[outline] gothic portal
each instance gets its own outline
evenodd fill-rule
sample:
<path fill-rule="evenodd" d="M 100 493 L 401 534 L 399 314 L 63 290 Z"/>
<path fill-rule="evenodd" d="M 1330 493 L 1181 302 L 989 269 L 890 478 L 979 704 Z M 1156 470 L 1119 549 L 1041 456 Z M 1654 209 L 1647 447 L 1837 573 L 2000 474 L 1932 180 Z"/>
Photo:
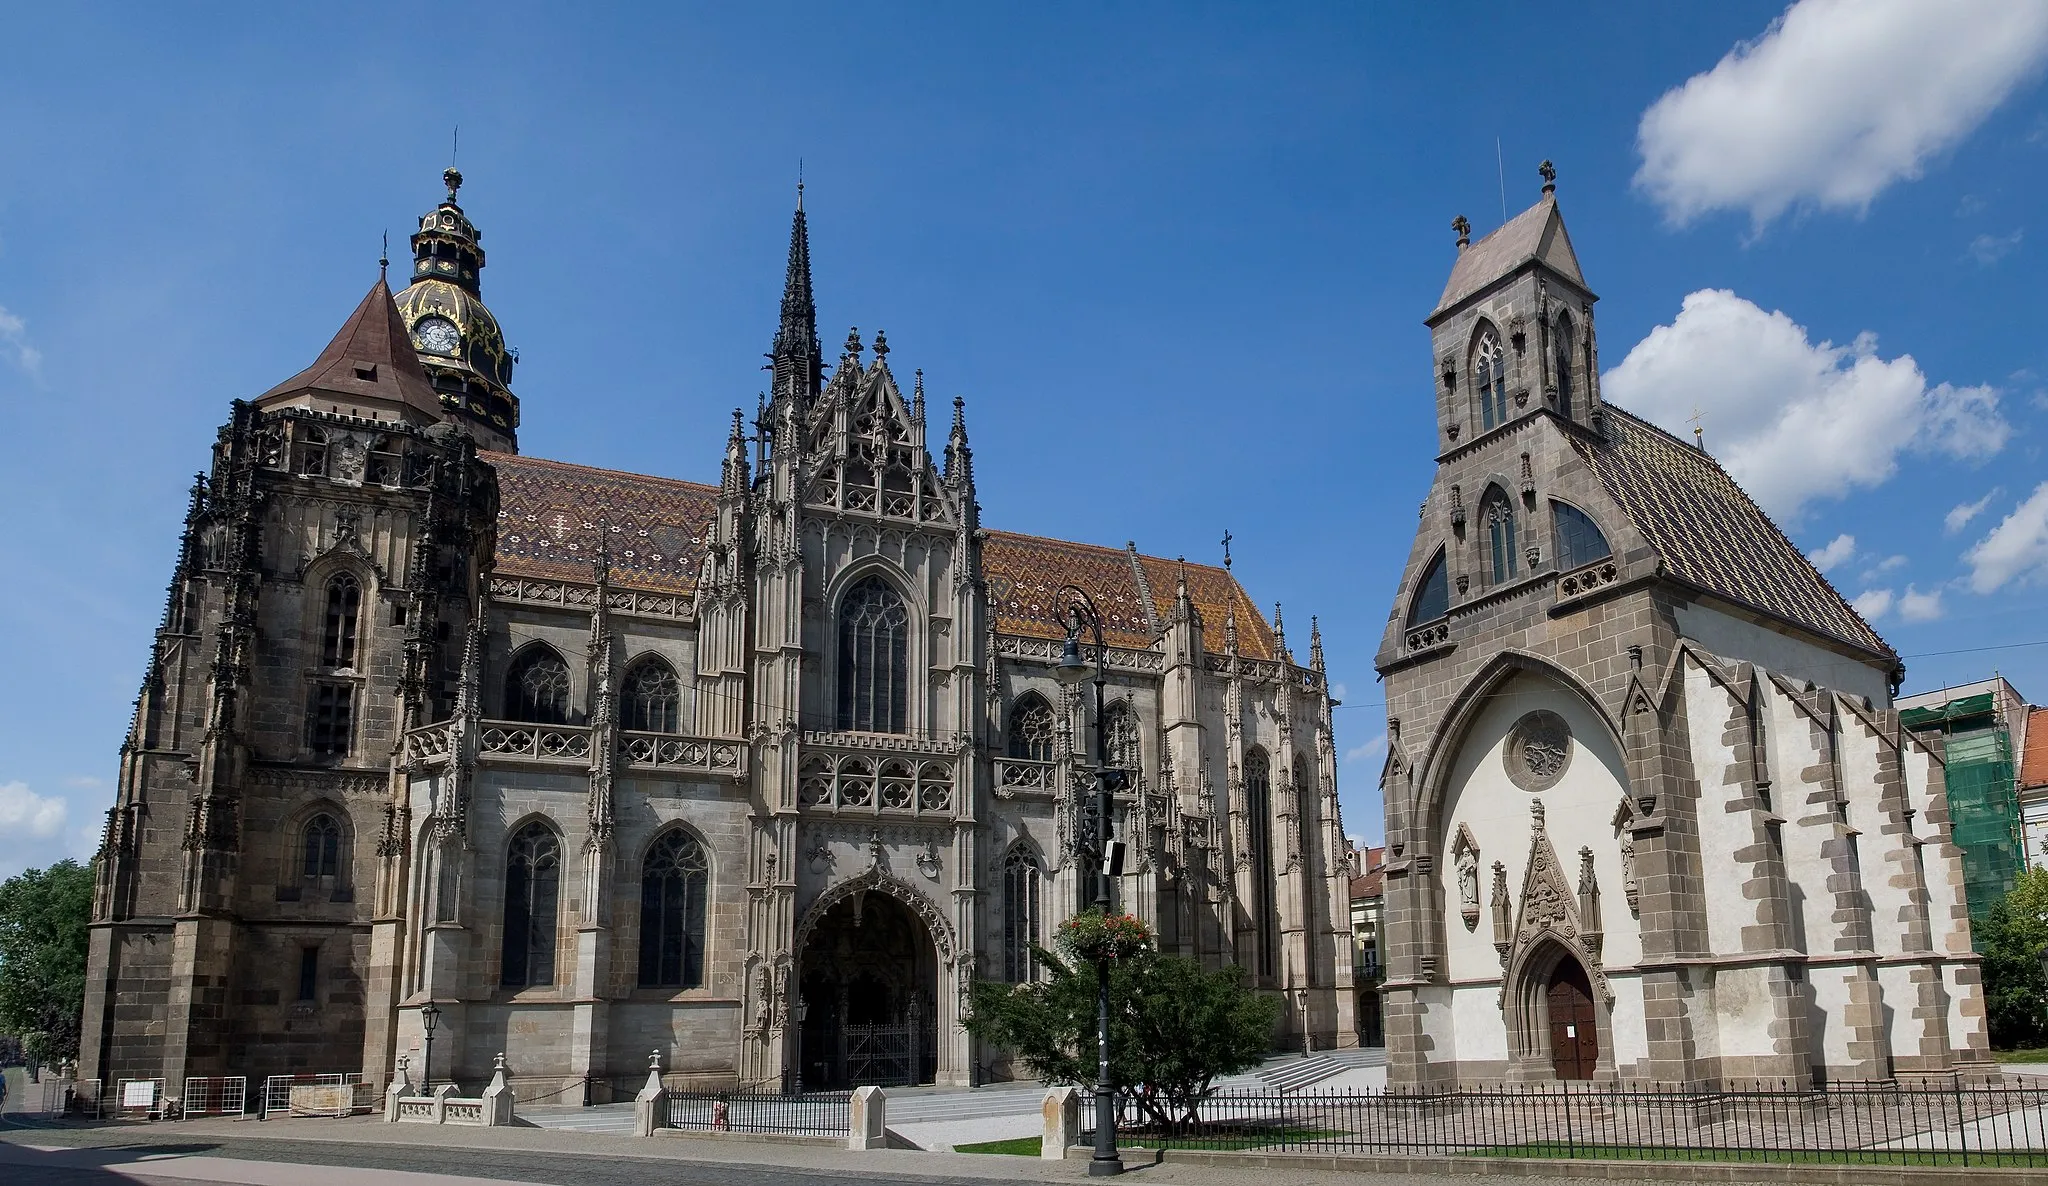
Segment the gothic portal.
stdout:
<path fill-rule="evenodd" d="M 1072 843 L 1087 786 L 1088 705 L 1052 677 L 1064 632 L 1056 589 L 1077 584 L 1106 612 L 1110 749 L 1132 778 L 1116 823 L 1132 854 L 1117 897 L 1156 926 L 1166 950 L 1245 968 L 1258 988 L 1287 998 L 1274 1044 L 1331 1046 L 1352 1034 L 1344 834 L 1320 634 L 1312 629 L 1306 665 L 1223 568 L 982 527 L 962 399 L 928 419 L 923 373 L 899 383 L 885 334 L 851 334 L 829 368 L 817 332 L 805 211 L 795 212 L 770 382 L 753 418 L 702 426 L 699 447 L 721 453 L 712 485 L 521 456 L 514 355 L 481 296 L 482 234 L 456 199 L 461 176 L 450 170 L 447 197 L 418 221 L 411 285 L 393 295 L 381 277 L 311 367 L 251 401 L 236 401 L 197 485 L 108 820 L 92 940 L 82 1071 L 102 1078 L 355 1071 L 382 1082 L 402 1054 L 421 1072 L 420 1007 L 440 1009 L 432 1078 L 476 1084 L 505 1051 L 522 1095 L 639 1079 L 651 1048 L 683 1079 L 707 1087 L 979 1080 L 1004 1069 L 960 1027 L 961 1000 L 972 979 L 1037 976 L 1031 951 L 1082 896 Z"/>

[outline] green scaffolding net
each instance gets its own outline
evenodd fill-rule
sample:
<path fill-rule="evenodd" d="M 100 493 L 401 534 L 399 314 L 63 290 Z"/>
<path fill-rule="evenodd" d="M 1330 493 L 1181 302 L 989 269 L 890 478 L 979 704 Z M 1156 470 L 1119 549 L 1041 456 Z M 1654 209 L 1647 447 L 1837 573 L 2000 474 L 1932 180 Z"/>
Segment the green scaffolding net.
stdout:
<path fill-rule="evenodd" d="M 1993 905 L 2010 890 L 2023 864 L 2017 796 L 2010 738 L 2003 726 L 1992 724 L 1950 732 L 1947 741 L 1946 783 L 1955 843 L 1962 849 L 1966 894 L 1972 922 L 1981 922 Z"/>

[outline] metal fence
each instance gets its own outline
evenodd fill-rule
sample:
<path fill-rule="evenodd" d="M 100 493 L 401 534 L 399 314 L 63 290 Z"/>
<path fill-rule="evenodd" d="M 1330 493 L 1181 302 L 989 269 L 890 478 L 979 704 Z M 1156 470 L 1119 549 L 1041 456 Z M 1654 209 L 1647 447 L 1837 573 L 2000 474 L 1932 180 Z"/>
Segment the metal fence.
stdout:
<path fill-rule="evenodd" d="M 1118 1127 L 1121 1144 L 1207 1150 L 1671 1161 L 1818 1162 L 1840 1164 L 2048 1167 L 2048 1086 L 1954 1085 L 1839 1085 L 1824 1091 L 1794 1087 L 1720 1092 L 1566 1085 L 1424 1094 L 1225 1091 L 1212 1094 L 1190 1115 L 1147 1106 L 1138 1092 L 1120 1093 Z M 1082 1144 L 1093 1143 L 1093 1098 L 1084 1095 Z"/>
<path fill-rule="evenodd" d="M 164 1080 L 160 1078 L 136 1078 L 117 1080 L 117 1092 L 104 1105 L 114 1119 L 156 1119 L 161 1117 L 165 1103 Z"/>
<path fill-rule="evenodd" d="M 76 1080 L 46 1076 L 42 1081 L 42 1113 L 51 1117 L 72 1116 L 89 1119 L 101 1119 L 100 1097 L 102 1084 L 100 1079 Z"/>
<path fill-rule="evenodd" d="M 245 1113 L 247 1100 L 246 1076 L 226 1077 L 189 1077 L 185 1079 L 181 1105 L 182 1116 L 189 1117 L 212 1115 L 239 1115 Z"/>
<path fill-rule="evenodd" d="M 741 1132 L 826 1136 L 846 1136 L 850 1123 L 850 1092 L 827 1092 L 802 1094 L 672 1092 L 668 1095 L 669 1127 L 701 1130 L 724 1129 Z"/>
<path fill-rule="evenodd" d="M 364 1083 L 361 1073 L 305 1074 L 271 1075 L 264 1081 L 259 1114 L 265 1119 L 280 1115 L 333 1117 L 371 1110 L 376 1102 L 374 1085 Z M 292 1091 L 295 1087 L 351 1088 L 349 1092 L 331 1091 L 320 1106 L 293 1108 Z"/>

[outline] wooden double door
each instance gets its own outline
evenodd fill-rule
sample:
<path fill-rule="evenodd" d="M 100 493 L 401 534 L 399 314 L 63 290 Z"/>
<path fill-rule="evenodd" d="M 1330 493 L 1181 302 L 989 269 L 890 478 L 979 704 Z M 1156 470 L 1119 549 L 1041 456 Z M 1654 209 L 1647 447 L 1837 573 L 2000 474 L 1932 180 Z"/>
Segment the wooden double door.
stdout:
<path fill-rule="evenodd" d="M 1546 993 L 1554 1072 L 1558 1080 L 1591 1080 L 1595 1075 L 1599 1054 L 1597 1019 L 1592 991 L 1586 972 L 1576 960 L 1565 957 L 1551 973 Z"/>

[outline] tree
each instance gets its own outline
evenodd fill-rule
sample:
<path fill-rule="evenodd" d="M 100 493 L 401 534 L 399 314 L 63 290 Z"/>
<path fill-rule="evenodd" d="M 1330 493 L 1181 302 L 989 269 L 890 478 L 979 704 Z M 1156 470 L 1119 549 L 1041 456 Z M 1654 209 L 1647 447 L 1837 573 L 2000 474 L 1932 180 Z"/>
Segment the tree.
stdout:
<path fill-rule="evenodd" d="M 0 1028 L 20 1034 L 29 1057 L 42 1061 L 69 1060 L 78 1056 L 94 878 L 89 868 L 67 858 L 44 869 L 32 869 L 0 883 Z"/>
<path fill-rule="evenodd" d="M 1254 1067 L 1269 1050 L 1281 1001 L 1246 989 L 1237 967 L 1207 973 L 1195 960 L 1177 956 L 1151 955 L 1111 962 L 1111 1071 L 1120 1087 L 1141 1088 L 1131 1098 L 1161 1128 L 1196 1121 L 1198 1104 L 1212 1092 L 1214 1079 Z M 1009 1052 L 1043 1083 L 1092 1084 L 1096 1074 L 1096 975 L 1093 966 L 1069 964 L 1048 951 L 1035 951 L 1049 978 L 1020 984 L 980 981 L 972 985 L 966 1027 L 973 1035 Z"/>
<path fill-rule="evenodd" d="M 2044 952 L 2048 952 L 2048 870 L 2030 869 L 2020 873 L 2012 890 L 1994 904 L 1975 936 L 1983 956 L 1982 975 L 1992 1046 L 2001 1049 L 2035 1048 L 2048 1045 L 2048 977 L 2040 963 Z"/>

